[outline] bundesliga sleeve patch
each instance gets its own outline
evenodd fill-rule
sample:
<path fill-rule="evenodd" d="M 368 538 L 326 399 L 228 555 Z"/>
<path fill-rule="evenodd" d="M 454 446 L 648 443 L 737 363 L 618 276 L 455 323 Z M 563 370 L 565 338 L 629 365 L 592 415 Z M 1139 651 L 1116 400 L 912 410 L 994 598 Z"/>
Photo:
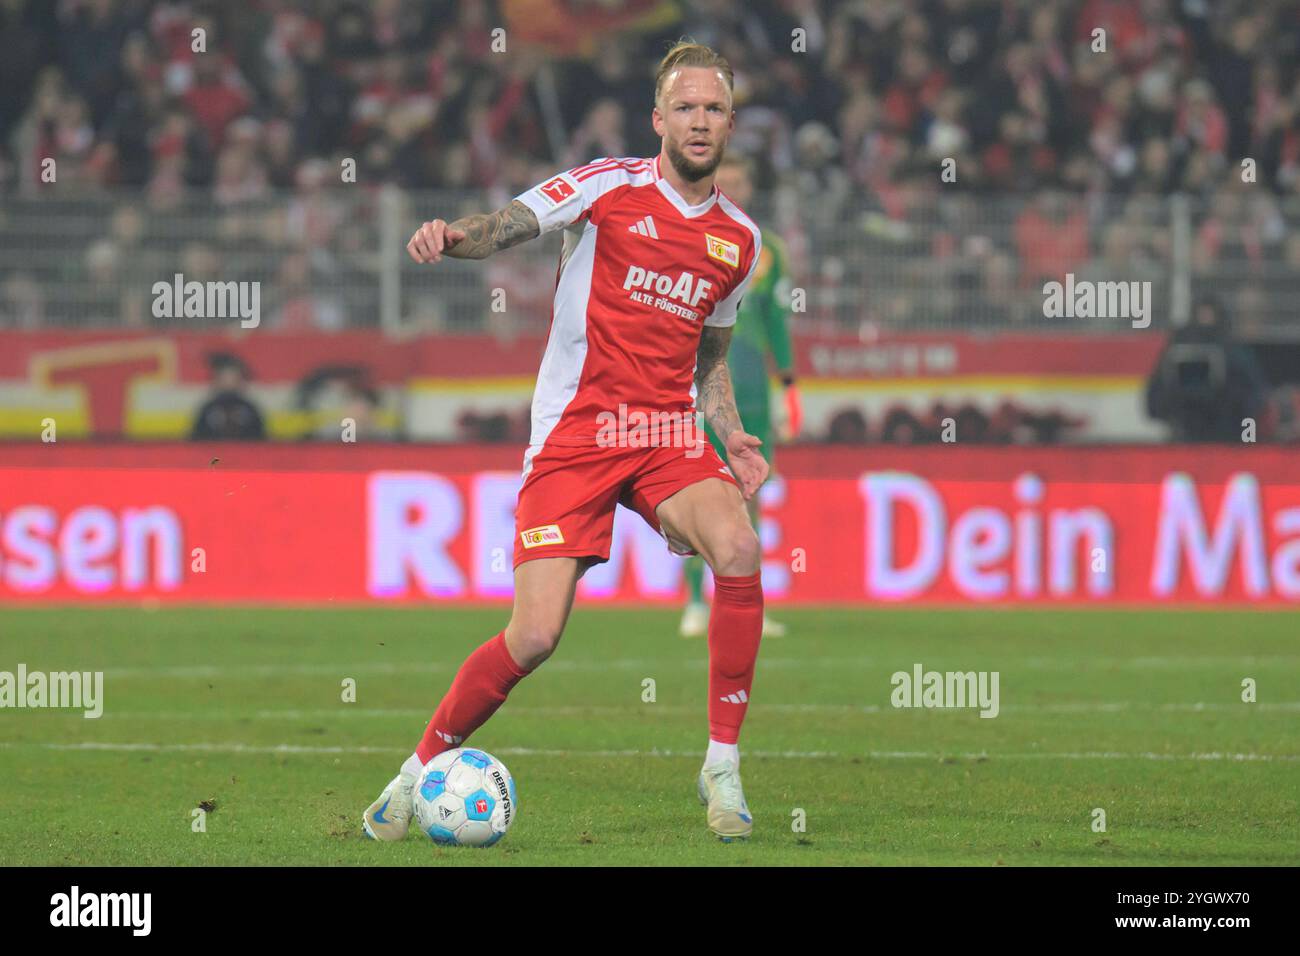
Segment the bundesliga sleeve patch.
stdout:
<path fill-rule="evenodd" d="M 552 207 L 557 207 L 570 200 L 579 193 L 580 188 L 575 180 L 566 173 L 562 173 L 535 188 L 534 192 L 538 195 Z"/>
<path fill-rule="evenodd" d="M 734 268 L 739 267 L 740 251 L 738 245 L 705 233 L 706 242 L 708 255 Z"/>
<path fill-rule="evenodd" d="M 527 530 L 521 532 L 521 538 L 524 549 L 547 545 L 564 543 L 564 539 L 558 525 L 552 524 Z"/>

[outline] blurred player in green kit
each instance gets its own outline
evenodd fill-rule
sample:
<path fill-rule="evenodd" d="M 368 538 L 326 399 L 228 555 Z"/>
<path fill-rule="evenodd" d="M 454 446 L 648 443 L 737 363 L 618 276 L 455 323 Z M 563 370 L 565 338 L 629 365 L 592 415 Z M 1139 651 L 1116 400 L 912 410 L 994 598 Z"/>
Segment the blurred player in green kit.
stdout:
<path fill-rule="evenodd" d="M 760 258 L 749 289 L 740 306 L 728 355 L 728 364 L 739 414 L 746 431 L 762 440 L 761 451 L 770 466 L 773 462 L 770 375 L 767 358 L 770 354 L 783 387 L 785 418 L 780 427 L 781 440 L 790 441 L 799 433 L 802 416 L 800 396 L 795 383 L 791 343 L 787 323 L 790 292 L 784 247 L 777 234 L 763 228 Z M 703 599 L 704 561 L 697 555 L 686 560 L 688 599 L 680 627 L 682 637 L 701 637 L 707 635 L 710 612 Z M 716 183 L 721 191 L 744 209 L 753 194 L 751 167 L 744 156 L 726 156 L 716 172 Z M 783 637 L 786 627 L 764 616 L 762 633 L 764 637 Z M 755 494 L 747 503 L 751 521 L 758 530 L 759 494 Z M 706 422 L 704 427 L 712 444 L 725 461 L 725 450 Z"/>

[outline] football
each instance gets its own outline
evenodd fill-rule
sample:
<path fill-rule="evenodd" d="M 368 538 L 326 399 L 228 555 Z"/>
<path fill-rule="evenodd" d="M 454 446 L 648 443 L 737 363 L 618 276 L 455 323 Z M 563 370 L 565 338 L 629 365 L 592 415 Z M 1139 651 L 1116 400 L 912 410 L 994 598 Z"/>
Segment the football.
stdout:
<path fill-rule="evenodd" d="M 484 847 L 497 843 L 510 827 L 517 813 L 517 800 L 514 782 L 507 768 L 495 757 L 478 749 L 461 748 L 447 751 L 432 758 L 423 767 L 413 795 L 415 823 L 437 844 Z"/>

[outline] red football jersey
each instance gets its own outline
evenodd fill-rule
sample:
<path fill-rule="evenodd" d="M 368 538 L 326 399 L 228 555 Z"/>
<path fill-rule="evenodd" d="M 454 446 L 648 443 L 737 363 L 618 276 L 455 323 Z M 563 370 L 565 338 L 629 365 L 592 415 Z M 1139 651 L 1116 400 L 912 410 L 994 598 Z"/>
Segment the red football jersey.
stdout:
<path fill-rule="evenodd" d="M 691 207 L 659 173 L 658 158 L 606 158 L 559 174 L 516 197 L 536 214 L 542 233 L 565 229 L 549 335 L 534 391 L 529 459 L 544 445 L 596 445 L 600 413 L 640 412 L 694 413 L 696 356 L 703 325 L 728 326 L 735 323 L 738 306 L 759 260 L 760 229 L 716 187 L 706 201 Z"/>

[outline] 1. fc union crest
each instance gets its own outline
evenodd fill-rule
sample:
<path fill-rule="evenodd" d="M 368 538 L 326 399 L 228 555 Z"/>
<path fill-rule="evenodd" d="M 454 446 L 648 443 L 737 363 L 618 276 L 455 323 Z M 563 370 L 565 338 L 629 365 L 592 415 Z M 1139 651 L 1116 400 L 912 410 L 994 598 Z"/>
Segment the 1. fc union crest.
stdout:
<path fill-rule="evenodd" d="M 740 252 L 738 245 L 705 233 L 707 251 L 709 256 L 734 268 L 738 268 L 739 264 Z"/>
<path fill-rule="evenodd" d="M 527 530 L 521 532 L 521 538 L 524 548 L 530 548 L 547 545 L 564 543 L 564 539 L 558 525 L 552 524 Z"/>

